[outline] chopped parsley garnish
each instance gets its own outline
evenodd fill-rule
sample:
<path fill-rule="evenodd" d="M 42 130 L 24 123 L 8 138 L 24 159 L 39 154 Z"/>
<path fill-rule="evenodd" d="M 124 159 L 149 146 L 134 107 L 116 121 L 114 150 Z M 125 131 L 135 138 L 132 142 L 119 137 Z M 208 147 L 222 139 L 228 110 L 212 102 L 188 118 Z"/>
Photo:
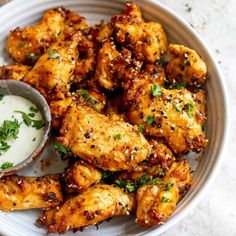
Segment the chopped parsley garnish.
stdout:
<path fill-rule="evenodd" d="M 114 140 L 122 139 L 121 138 L 121 134 L 117 134 L 114 136 Z"/>
<path fill-rule="evenodd" d="M 70 153 L 70 148 L 66 147 L 61 143 L 60 142 L 56 142 L 54 145 L 54 148 L 58 151 L 63 154 L 67 154 Z"/>
<path fill-rule="evenodd" d="M 172 185 L 171 183 L 166 183 L 165 186 L 165 190 L 168 190 L 166 191 L 170 190 L 170 189 Z"/>
<path fill-rule="evenodd" d="M 193 11 L 192 10 L 191 6 L 190 8 L 189 6 L 186 11 L 189 12 Z"/>
<path fill-rule="evenodd" d="M 1 102 L 4 96 L 3 94 L 0 94 L 0 100 Z"/>
<path fill-rule="evenodd" d="M 168 203 L 172 201 L 167 197 L 166 196 L 162 196 L 161 199 L 162 204 L 163 203 Z"/>
<path fill-rule="evenodd" d="M 102 174 L 102 179 L 106 179 L 110 176 L 114 174 L 114 172 L 108 171 L 104 171 Z"/>
<path fill-rule="evenodd" d="M 9 168 L 13 166 L 13 163 L 11 162 L 6 162 L 2 164 L 1 167 L 2 170 Z"/>
<path fill-rule="evenodd" d="M 159 178 L 163 178 L 165 175 L 166 174 L 162 171 L 159 173 L 158 173 L 157 177 Z"/>
<path fill-rule="evenodd" d="M 175 110 L 178 112 L 180 112 L 181 111 L 179 107 L 179 104 L 176 104 L 175 106 Z"/>
<path fill-rule="evenodd" d="M 35 115 L 35 113 L 28 113 L 28 116 L 33 118 Z"/>
<path fill-rule="evenodd" d="M 187 110 L 188 108 L 187 113 L 189 117 L 189 118 L 193 118 L 193 113 L 194 105 L 190 103 L 187 104 Z"/>
<path fill-rule="evenodd" d="M 89 102 L 93 104 L 97 104 L 98 102 L 94 99 L 89 96 L 89 92 L 86 90 L 84 89 L 80 91 L 77 93 Z"/>
<path fill-rule="evenodd" d="M 19 132 L 20 125 L 18 121 L 15 119 L 14 121 L 6 120 L 4 120 L 3 124 L 0 128 L 0 141 L 3 142 L 8 140 L 12 138 L 15 139 L 16 139 Z"/>
<path fill-rule="evenodd" d="M 148 176 L 149 175 L 145 174 L 141 176 L 135 183 L 136 186 L 139 186 L 145 184 L 147 181 Z"/>
<path fill-rule="evenodd" d="M 157 97 L 161 96 L 163 92 L 162 91 L 162 90 L 159 85 L 154 84 L 154 85 L 151 86 L 151 92 L 154 97 Z"/>
<path fill-rule="evenodd" d="M 144 132 L 144 125 L 140 125 L 142 124 L 138 125 L 138 130 L 142 135 Z"/>
<path fill-rule="evenodd" d="M 49 58 L 52 59 L 60 59 L 61 57 L 62 56 L 58 53 L 55 53 L 51 47 L 49 50 Z"/>
<path fill-rule="evenodd" d="M 2 153 L 7 151 L 10 147 L 10 145 L 6 142 L 9 141 L 11 139 L 16 139 L 19 132 L 20 125 L 18 121 L 16 119 L 12 121 L 10 120 L 4 120 L 3 124 L 0 128 L 0 155 L 2 155 Z"/>
<path fill-rule="evenodd" d="M 2 155 L 2 153 L 7 151 L 10 147 L 10 144 L 9 146 L 7 142 L 0 142 L 0 155 Z"/>
<path fill-rule="evenodd" d="M 149 161 L 145 160 L 140 163 L 143 165 L 147 165 L 149 163 L 147 162 Z"/>
<path fill-rule="evenodd" d="M 183 83 L 178 84 L 174 83 L 172 84 L 171 84 L 167 86 L 169 90 L 170 89 L 174 89 L 181 90 L 185 89 L 185 84 Z"/>
<path fill-rule="evenodd" d="M 130 193 L 135 191 L 136 190 L 135 186 L 128 182 L 118 181 L 120 180 L 115 180 L 115 182 L 114 183 L 118 186 L 125 189 L 126 192 Z"/>
<path fill-rule="evenodd" d="M 147 124 L 150 125 L 152 124 L 154 120 L 154 116 L 148 116 L 147 120 L 146 121 Z"/>
<path fill-rule="evenodd" d="M 36 140 L 36 137 L 35 137 L 31 140 L 34 141 Z"/>
<path fill-rule="evenodd" d="M 38 109 L 34 107 L 30 107 L 29 110 L 32 112 L 37 113 L 38 111 Z"/>
<path fill-rule="evenodd" d="M 43 119 L 39 120 L 35 120 L 30 118 L 25 112 L 19 111 L 15 111 L 16 113 L 20 113 L 22 116 L 22 118 L 24 122 L 27 126 L 31 126 L 37 129 L 41 129 L 45 124 L 45 121 Z"/>
<path fill-rule="evenodd" d="M 30 53 L 27 57 L 28 60 L 33 61 L 38 60 L 39 57 L 34 54 L 35 53 Z"/>

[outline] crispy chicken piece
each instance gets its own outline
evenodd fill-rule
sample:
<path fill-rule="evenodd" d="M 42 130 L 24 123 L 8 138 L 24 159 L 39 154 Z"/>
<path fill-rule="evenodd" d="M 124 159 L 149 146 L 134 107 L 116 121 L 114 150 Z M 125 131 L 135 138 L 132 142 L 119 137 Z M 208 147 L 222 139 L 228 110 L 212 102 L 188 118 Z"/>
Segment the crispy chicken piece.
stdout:
<path fill-rule="evenodd" d="M 109 90 L 113 90 L 120 86 L 120 81 L 118 80 L 115 67 L 117 66 L 116 61 L 116 60 L 120 55 L 116 48 L 115 44 L 109 41 L 105 41 L 102 45 L 102 48 L 99 50 L 97 59 L 97 63 L 95 73 L 95 78 L 100 84 L 104 88 Z"/>
<path fill-rule="evenodd" d="M 141 225 L 150 227 L 153 226 L 164 223 L 174 211 L 177 203 L 180 197 L 178 189 L 174 182 L 168 191 L 165 187 L 167 183 L 163 183 L 165 184 L 159 186 L 155 185 L 144 185 L 138 189 L 137 194 L 137 210 L 136 214 L 137 218 L 137 223 Z"/>
<path fill-rule="evenodd" d="M 64 99 L 51 101 L 49 107 L 50 105 L 50 109 L 52 118 L 52 127 L 57 130 L 59 130 L 60 129 L 62 120 L 67 109 L 73 102 L 73 97 L 68 97 Z"/>
<path fill-rule="evenodd" d="M 48 101 L 55 100 L 64 99 L 66 95 L 69 91 L 69 83 L 71 82 L 75 67 L 75 59 L 77 56 L 77 47 L 80 40 L 81 35 L 80 31 L 74 34 L 70 29 L 65 29 L 61 34 L 55 43 L 50 46 L 50 47 L 40 58 L 29 73 L 26 74 L 24 78 L 24 82 L 28 83 L 35 87 L 41 93 L 45 96 Z"/>
<path fill-rule="evenodd" d="M 114 35 L 115 39 L 125 47 L 132 48 L 132 52 L 137 55 L 145 60 L 150 63 L 153 63 L 160 59 L 162 54 L 164 54 L 167 49 L 167 38 L 163 28 L 160 24 L 155 22 L 151 22 L 145 23 L 142 17 L 141 11 L 136 4 L 128 2 L 124 11 L 119 15 L 114 16 L 111 21 L 112 22 L 112 26 L 114 30 Z"/>
<path fill-rule="evenodd" d="M 76 192 L 80 192 L 85 190 L 89 188 L 91 185 L 100 181 L 102 177 L 101 171 L 98 170 L 98 169 L 91 165 L 81 160 L 82 161 L 77 161 L 75 164 L 68 168 L 64 174 L 63 173 L 63 178 L 66 185 L 66 191 L 69 193 Z"/>
<path fill-rule="evenodd" d="M 187 160 L 182 160 L 184 161 L 175 162 L 172 166 L 169 171 L 167 171 L 163 180 L 159 180 L 158 184 L 148 185 L 144 185 L 139 188 L 137 192 L 137 213 L 136 211 L 137 219 L 137 223 L 144 226 L 153 226 L 164 223 L 173 212 L 175 209 L 177 203 L 181 197 L 185 192 L 190 187 L 192 180 L 190 173 L 190 169 Z"/>
<path fill-rule="evenodd" d="M 18 81 L 22 80 L 26 73 L 28 73 L 31 68 L 30 66 L 18 64 L 14 64 L 16 65 L 4 65 L 0 67 L 0 80 L 10 79 L 14 80 L 18 80 Z"/>
<path fill-rule="evenodd" d="M 206 65 L 205 63 L 197 53 L 193 50 L 182 45 L 170 44 L 169 44 L 167 53 L 170 58 L 170 59 L 167 65 L 166 70 L 168 80 L 173 83 L 183 83 L 191 86 L 192 85 L 201 85 L 205 84 L 207 77 L 207 70 Z"/>
<path fill-rule="evenodd" d="M 136 128 L 129 124 L 121 121 L 114 121 L 104 115 L 98 113 L 94 110 L 88 107 L 79 105 L 74 105 L 68 109 L 60 131 L 61 135 L 57 140 L 61 142 L 67 147 L 70 148 L 72 152 L 88 162 L 96 166 L 105 170 L 115 171 L 131 169 L 138 165 L 142 161 L 146 159 L 151 153 L 151 147 L 142 135 L 138 131 Z"/>
<path fill-rule="evenodd" d="M 76 31 L 80 30 L 81 31 L 85 31 L 85 33 L 88 29 L 88 26 L 86 21 L 84 17 L 79 15 L 78 13 L 67 9 L 64 9 L 65 13 L 65 26 L 67 27 L 71 27 L 75 29 Z"/>
<path fill-rule="evenodd" d="M 58 175 L 51 175 L 40 177 L 29 177 L 13 175 L 12 176 L 2 177 L 0 180 L 0 210 L 4 211 L 23 210 L 31 209 L 36 208 L 49 209 L 54 207 L 60 204 L 63 199 L 59 177 Z"/>
<path fill-rule="evenodd" d="M 108 185 L 102 184 L 90 188 L 78 195 L 70 198 L 63 203 L 55 213 L 51 211 L 49 214 L 45 213 L 37 222 L 42 225 L 45 225 L 49 223 L 48 228 L 48 233 L 63 233 L 68 230 L 75 229 L 79 229 L 91 225 L 95 225 L 103 221 L 112 217 L 128 215 L 134 211 L 135 207 L 135 199 L 133 195 L 125 193 L 122 189 Z M 55 215 L 52 217 L 53 213 Z"/>
<path fill-rule="evenodd" d="M 43 17 L 41 21 L 33 26 L 29 26 L 24 28 L 17 28 L 9 33 L 7 41 L 6 48 L 11 57 L 18 63 L 29 64 L 34 64 L 35 62 L 42 54 L 55 40 L 64 27 L 64 22 L 65 14 L 64 9 L 60 8 L 56 8 L 54 9 L 50 9 L 45 12 Z"/>
<path fill-rule="evenodd" d="M 144 71 L 136 78 L 127 82 L 125 86 L 125 93 L 124 100 L 126 104 L 128 120 L 133 124 L 145 126 L 145 133 L 158 138 L 164 138 L 168 145 L 175 154 L 183 154 L 191 151 L 200 152 L 207 145 L 207 140 L 202 129 L 202 125 L 205 119 L 204 113 L 202 113 L 202 109 L 199 109 L 200 105 L 205 107 L 205 104 L 203 100 L 198 100 L 196 106 L 196 96 L 186 89 L 180 90 L 175 89 L 173 90 L 168 90 L 162 87 L 161 87 L 165 79 L 164 74 L 162 69 L 157 67 L 151 71 Z"/>
<path fill-rule="evenodd" d="M 137 43 L 141 38 L 143 34 L 143 29 L 142 24 L 143 26 L 144 22 L 140 8 L 135 4 L 131 2 L 127 2 L 125 8 L 120 15 L 116 15 L 111 19 L 111 23 L 114 33 L 116 40 L 120 43 L 128 45 L 132 45 Z"/>
<path fill-rule="evenodd" d="M 83 36 L 78 46 L 78 57 L 76 61 L 76 65 L 75 69 L 73 82 L 76 83 L 78 83 L 84 79 L 88 78 L 93 73 L 95 65 L 95 50 L 94 45 L 92 41 Z"/>

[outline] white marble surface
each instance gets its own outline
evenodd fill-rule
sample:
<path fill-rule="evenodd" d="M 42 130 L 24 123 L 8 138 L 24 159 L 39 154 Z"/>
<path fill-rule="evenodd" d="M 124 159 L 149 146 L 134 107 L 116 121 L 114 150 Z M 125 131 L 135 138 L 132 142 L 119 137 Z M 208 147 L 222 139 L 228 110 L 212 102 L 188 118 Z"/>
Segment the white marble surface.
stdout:
<path fill-rule="evenodd" d="M 210 49 L 214 54 L 223 72 L 228 91 L 231 125 L 230 134 L 227 152 L 225 153 L 223 166 L 219 172 L 217 177 L 204 197 L 195 209 L 180 222 L 161 236 L 171 236 L 175 235 L 188 236 L 229 236 L 236 235 L 236 141 L 236 69 L 236 0 L 206 0 L 202 1 L 196 0 L 158 0 L 163 3 L 183 17 L 193 26 L 206 42 Z"/>

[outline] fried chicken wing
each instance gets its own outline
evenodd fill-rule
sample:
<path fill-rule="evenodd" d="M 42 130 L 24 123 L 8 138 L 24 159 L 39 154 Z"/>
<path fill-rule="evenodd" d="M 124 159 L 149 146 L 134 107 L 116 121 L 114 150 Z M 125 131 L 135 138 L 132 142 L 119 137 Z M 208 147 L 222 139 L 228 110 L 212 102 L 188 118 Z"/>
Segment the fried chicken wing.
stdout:
<path fill-rule="evenodd" d="M 0 180 L 0 210 L 4 211 L 23 210 L 31 209 L 36 208 L 50 209 L 60 204 L 63 199 L 61 187 L 58 175 L 52 175 L 40 177 L 29 177 L 13 175 L 12 176 L 2 177 Z"/>
<path fill-rule="evenodd" d="M 21 81 L 25 75 L 27 73 L 28 73 L 31 68 L 30 66 L 18 64 L 14 64 L 16 65 L 5 65 L 0 67 L 0 80 L 10 79 L 15 80 Z"/>
<path fill-rule="evenodd" d="M 205 63 L 195 51 L 182 45 L 170 44 L 169 44 L 167 53 L 170 58 L 166 68 L 167 77 L 170 82 L 179 83 L 183 83 L 191 86 L 192 85 L 201 85 L 205 84 L 207 77 L 207 70 L 206 65 Z"/>
<path fill-rule="evenodd" d="M 26 74 L 23 80 L 25 82 L 32 85 L 44 95 L 48 101 L 60 99 L 64 99 L 69 90 L 69 83 L 71 82 L 75 67 L 75 59 L 77 56 L 77 48 L 79 40 L 81 36 L 81 32 L 74 33 L 70 30 L 66 29 L 61 34 L 55 43 L 51 45 L 49 49 L 41 56 L 30 72 Z"/>
<path fill-rule="evenodd" d="M 151 153 L 151 147 L 142 135 L 138 131 L 136 128 L 129 124 L 121 121 L 114 121 L 90 108 L 85 106 L 77 105 L 69 108 L 65 116 L 60 133 L 61 133 L 61 137 L 58 138 L 58 141 L 62 142 L 66 147 L 70 148 L 73 153 L 79 156 L 86 161 L 102 169 L 112 171 L 125 170 L 134 168 L 140 162 L 147 158 Z"/>
<path fill-rule="evenodd" d="M 64 182 L 66 183 L 66 191 L 69 193 L 76 192 L 80 192 L 87 189 L 93 184 L 100 181 L 102 177 L 101 171 L 100 171 L 93 166 L 83 161 L 77 161 L 75 164 L 68 168 L 64 174 L 63 175 Z"/>
<path fill-rule="evenodd" d="M 161 86 L 162 81 L 164 81 L 163 73 L 157 68 L 154 74 L 149 74 L 144 71 L 139 77 L 127 83 L 125 88 L 126 90 L 124 100 L 127 106 L 127 113 L 130 123 L 138 125 L 143 125 L 147 134 L 160 138 L 164 138 L 171 149 L 176 154 L 186 153 L 190 151 L 200 152 L 206 146 L 207 142 L 202 127 L 203 121 L 206 119 L 199 108 L 199 103 L 203 102 L 203 100 L 199 100 L 196 105 L 195 95 L 186 89 L 180 90 L 175 89 L 171 90 L 166 89 Z M 202 120 L 199 120 L 198 116 L 202 116 Z"/>
<path fill-rule="evenodd" d="M 162 184 L 161 186 L 153 185 L 144 185 L 138 189 L 137 194 L 137 210 L 136 214 L 137 218 L 137 223 L 144 226 L 149 226 L 149 227 L 164 223 L 167 219 L 173 212 L 180 197 L 178 189 L 174 182 L 168 191 L 165 187 L 167 183 Z"/>
<path fill-rule="evenodd" d="M 170 170 L 165 173 L 165 177 L 157 181 L 157 185 L 153 180 L 151 185 L 144 185 L 139 188 L 137 192 L 137 210 L 136 214 L 137 218 L 137 223 L 144 226 L 153 226 L 164 223 L 173 212 L 175 209 L 177 203 L 181 197 L 185 192 L 191 186 L 192 178 L 191 179 L 189 164 L 186 159 L 178 162 L 174 162 Z"/>
<path fill-rule="evenodd" d="M 150 63 L 153 63 L 160 59 L 162 54 L 164 54 L 167 49 L 167 38 L 163 28 L 160 24 L 155 22 L 151 22 L 145 23 L 142 17 L 141 11 L 136 4 L 128 2 L 130 3 L 126 3 L 126 7 L 124 11 L 119 15 L 114 16 L 111 21 L 112 23 L 114 34 L 115 39 L 125 47 L 132 48 L 132 52 L 138 57 L 143 59 Z"/>
<path fill-rule="evenodd" d="M 48 232 L 51 233 L 57 233 L 55 232 L 63 233 L 68 230 L 73 229 L 79 229 L 90 225 L 94 225 L 99 223 L 104 220 L 111 218 L 111 217 L 128 215 L 134 211 L 135 207 L 135 200 L 133 195 L 125 193 L 122 189 L 108 185 L 101 184 L 90 188 L 78 195 L 70 198 L 63 203 L 55 213 L 53 217 L 51 215 L 55 212 L 49 212 L 52 214 L 47 214 L 46 216 L 42 216 L 38 223 L 43 224 L 51 223 L 48 226 Z"/>
<path fill-rule="evenodd" d="M 41 21 L 33 26 L 29 26 L 24 28 L 17 28 L 9 33 L 7 41 L 6 48 L 9 54 L 16 62 L 26 64 L 34 64 L 35 62 L 50 45 L 58 37 L 59 33 L 63 30 L 64 26 L 64 22 L 65 14 L 63 8 L 56 8 L 54 9 L 50 9 L 45 12 L 43 17 Z"/>

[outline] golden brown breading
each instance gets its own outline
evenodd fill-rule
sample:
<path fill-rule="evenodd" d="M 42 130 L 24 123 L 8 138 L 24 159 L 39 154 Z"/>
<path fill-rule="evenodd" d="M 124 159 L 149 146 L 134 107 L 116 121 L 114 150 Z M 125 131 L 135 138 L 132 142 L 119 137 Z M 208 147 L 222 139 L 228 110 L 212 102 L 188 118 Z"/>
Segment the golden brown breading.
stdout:
<path fill-rule="evenodd" d="M 149 138 L 148 141 L 152 148 L 153 152 L 149 159 L 148 160 L 149 165 L 155 165 L 159 164 L 164 171 L 168 170 L 175 160 L 175 158 L 171 150 L 160 140 L 152 138 Z"/>
<path fill-rule="evenodd" d="M 127 45 L 134 44 L 138 42 L 142 36 L 143 34 L 143 30 L 142 25 L 144 22 L 140 8 L 135 4 L 131 2 L 127 2 L 125 8 L 121 14 L 116 15 L 112 17 L 111 22 L 114 33 L 116 39 L 119 43 L 123 43 Z"/>
<path fill-rule="evenodd" d="M 143 59 L 150 63 L 153 63 L 160 59 L 167 49 L 167 39 L 164 31 L 162 27 L 159 23 L 153 22 L 144 23 L 141 11 L 136 4 L 128 2 L 124 11 L 119 15 L 114 16 L 111 20 L 115 39 L 125 47 L 132 48 L 132 53 L 141 59 Z"/>
<path fill-rule="evenodd" d="M 76 192 L 80 192 L 85 190 L 89 188 L 91 185 L 100 181 L 102 177 L 101 171 L 100 171 L 93 166 L 81 160 L 79 160 L 74 164 L 66 170 L 67 171 L 63 174 L 63 178 L 66 185 L 66 191 L 69 193 Z"/>
<path fill-rule="evenodd" d="M 4 211 L 23 210 L 31 209 L 36 208 L 49 209 L 54 207 L 60 204 L 63 199 L 59 177 L 58 175 L 51 175 L 39 177 L 29 177 L 13 175 L 12 176 L 2 177 L 0 180 L 0 210 Z"/>
<path fill-rule="evenodd" d="M 38 223 L 43 224 L 51 223 L 48 225 L 48 232 L 51 233 L 57 233 L 55 232 L 63 233 L 68 230 L 75 229 L 79 229 L 90 225 L 94 225 L 99 223 L 104 220 L 111 218 L 111 217 L 128 215 L 134 211 L 135 207 L 135 200 L 133 195 L 125 193 L 122 189 L 108 185 L 102 184 L 90 188 L 78 195 L 70 198 L 63 203 L 55 213 L 53 217 L 50 216 L 55 212 L 49 212 L 52 214 L 48 215 L 42 216 Z"/>
<path fill-rule="evenodd" d="M 131 169 L 138 165 L 142 161 L 146 159 L 151 153 L 151 147 L 142 135 L 141 135 L 136 128 L 129 124 L 121 121 L 114 121 L 90 108 L 85 106 L 75 105 L 68 109 L 60 132 L 62 136 L 57 140 L 63 143 L 66 147 L 70 148 L 73 153 L 79 156 L 83 159 L 100 168 L 107 170 L 114 171 Z"/>
<path fill-rule="evenodd" d="M 174 162 L 171 167 L 170 170 L 165 173 L 165 177 L 162 179 L 158 179 L 157 184 L 153 183 L 152 185 L 144 185 L 138 189 L 137 194 L 137 210 L 136 214 L 137 218 L 137 223 L 146 226 L 154 226 L 158 224 L 161 224 L 168 219 L 175 209 L 177 203 L 183 194 L 188 190 L 191 185 L 192 179 L 191 177 L 189 164 L 187 160 L 182 160 L 184 161 Z"/>
<path fill-rule="evenodd" d="M 165 186 L 166 182 L 164 184 L 159 186 L 157 185 L 144 185 L 138 189 L 137 194 L 137 210 L 136 215 L 137 219 L 137 223 L 144 226 L 149 226 L 149 227 L 164 223 L 167 219 L 173 212 L 180 197 L 178 189 L 175 183 L 172 184 L 169 190 L 166 190 Z"/>
<path fill-rule="evenodd" d="M 75 58 L 77 58 L 77 47 L 80 40 L 81 35 L 80 31 L 74 34 L 70 29 L 65 29 L 61 34 L 55 43 L 53 43 L 50 47 L 39 59 L 30 72 L 26 74 L 24 78 L 24 82 L 30 84 L 36 88 L 41 93 L 45 96 L 48 101 L 60 99 L 64 99 L 66 95 L 69 91 L 69 84 L 72 79 L 75 67 Z"/>
<path fill-rule="evenodd" d="M 60 129 L 62 120 L 67 109 L 72 103 L 73 101 L 73 97 L 67 97 L 67 98 L 59 100 L 55 100 L 51 101 L 49 105 L 51 113 L 52 119 L 52 127 L 57 130 L 59 130 Z"/>
<path fill-rule="evenodd" d="M 60 8 L 56 8 L 54 9 L 50 9 L 45 12 L 43 17 L 41 21 L 33 26 L 29 26 L 24 28 L 17 28 L 9 33 L 6 46 L 7 50 L 10 55 L 16 62 L 26 64 L 34 64 L 38 57 L 42 55 L 42 54 L 55 40 L 63 29 L 64 27 L 64 20 L 65 16 L 64 9 Z"/>
<path fill-rule="evenodd" d="M 75 69 L 73 82 L 76 83 L 78 83 L 84 79 L 85 79 L 90 76 L 91 73 L 93 73 L 95 65 L 95 50 L 94 45 L 92 41 L 83 36 L 80 41 L 78 45 L 78 57 L 76 60 L 76 65 Z"/>
<path fill-rule="evenodd" d="M 102 45 L 102 48 L 99 50 L 97 59 L 97 63 L 95 73 L 95 79 L 99 82 L 101 86 L 109 90 L 113 90 L 120 86 L 120 82 L 117 77 L 116 70 L 115 66 L 116 68 L 117 64 L 116 65 L 115 61 L 120 55 L 116 48 L 115 44 L 109 41 L 105 41 Z"/>
<path fill-rule="evenodd" d="M 136 78 L 126 83 L 124 100 L 127 107 L 127 114 L 129 121 L 133 124 L 145 126 L 145 133 L 158 138 L 164 138 L 168 145 L 175 154 L 180 154 L 192 151 L 199 152 L 204 149 L 207 143 L 202 127 L 203 122 L 205 118 L 203 113 L 199 108 L 199 104 L 196 105 L 195 95 L 186 89 L 180 90 L 175 89 L 171 91 L 160 86 L 163 80 L 164 82 L 164 74 L 157 67 L 155 73 L 150 74 L 144 71 Z M 203 117 L 203 119 L 199 120 L 199 116 Z"/>
<path fill-rule="evenodd" d="M 182 45 L 170 44 L 169 44 L 167 53 L 170 58 L 166 68 L 167 77 L 170 82 L 179 83 L 184 83 L 188 85 L 200 85 L 205 84 L 207 77 L 207 70 L 206 65 L 205 63 L 195 51 Z"/>
<path fill-rule="evenodd" d="M 14 80 L 18 80 L 18 81 L 22 80 L 26 73 L 28 73 L 31 68 L 30 66 L 18 64 L 14 64 L 16 65 L 5 65 L 0 67 L 0 80 L 10 79 Z"/>

